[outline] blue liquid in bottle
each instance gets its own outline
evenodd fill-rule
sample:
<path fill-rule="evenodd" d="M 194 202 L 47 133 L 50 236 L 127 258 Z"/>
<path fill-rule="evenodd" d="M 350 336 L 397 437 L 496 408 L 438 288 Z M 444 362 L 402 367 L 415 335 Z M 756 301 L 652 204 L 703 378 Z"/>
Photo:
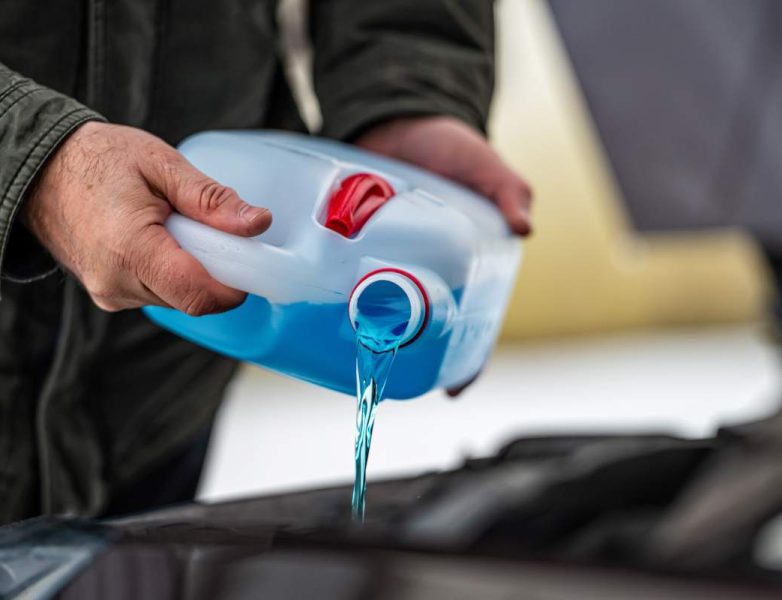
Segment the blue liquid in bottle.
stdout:
<path fill-rule="evenodd" d="M 396 284 L 386 281 L 377 281 L 368 286 L 359 297 L 353 325 L 356 331 L 356 355 L 357 401 L 355 451 L 355 476 L 352 498 L 352 512 L 354 521 L 364 522 L 366 507 L 366 471 L 376 413 L 398 349 L 411 316 L 411 310 L 408 298 Z"/>

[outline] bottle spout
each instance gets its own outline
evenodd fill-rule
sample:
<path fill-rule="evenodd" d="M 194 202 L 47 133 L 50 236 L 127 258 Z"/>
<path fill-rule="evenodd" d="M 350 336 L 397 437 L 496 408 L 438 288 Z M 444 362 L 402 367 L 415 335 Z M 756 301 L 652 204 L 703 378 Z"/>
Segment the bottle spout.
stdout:
<path fill-rule="evenodd" d="M 351 292 L 348 308 L 350 321 L 359 339 L 364 345 L 377 352 L 388 351 L 398 347 L 409 345 L 420 336 L 429 318 L 430 306 L 428 294 L 423 284 L 413 275 L 401 269 L 383 268 L 371 272 L 364 276 Z"/>

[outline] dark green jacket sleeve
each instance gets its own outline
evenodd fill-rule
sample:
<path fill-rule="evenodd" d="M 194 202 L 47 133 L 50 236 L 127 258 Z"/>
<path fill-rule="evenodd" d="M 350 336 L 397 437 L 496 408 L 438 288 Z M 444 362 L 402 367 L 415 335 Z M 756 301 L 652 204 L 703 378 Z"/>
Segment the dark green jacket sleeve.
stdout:
<path fill-rule="evenodd" d="M 323 116 L 322 135 L 345 140 L 353 139 L 366 128 L 387 119 L 400 116 L 437 115 L 455 116 L 484 132 L 494 83 L 494 39 L 493 2 L 487 0 L 312 0 L 310 20 L 314 54 L 314 81 Z"/>
<path fill-rule="evenodd" d="M 73 99 L 37 84 L 0 64 L 0 274 L 3 279 L 32 280 L 50 270 L 53 264 L 41 247 L 17 220 L 18 212 L 25 195 L 39 170 L 46 160 L 68 134 L 85 121 L 102 118 Z"/>

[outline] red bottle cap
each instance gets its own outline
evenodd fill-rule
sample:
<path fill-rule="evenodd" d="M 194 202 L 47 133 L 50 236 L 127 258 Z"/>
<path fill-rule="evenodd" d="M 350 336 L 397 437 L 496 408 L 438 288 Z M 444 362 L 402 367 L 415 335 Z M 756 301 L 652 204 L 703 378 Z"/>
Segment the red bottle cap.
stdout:
<path fill-rule="evenodd" d="M 364 225 L 374 213 L 378 209 L 396 193 L 386 180 L 377 175 L 366 173 L 360 173 L 349 176 L 345 179 L 329 201 L 325 226 L 345 237 L 352 237 L 361 230 Z"/>

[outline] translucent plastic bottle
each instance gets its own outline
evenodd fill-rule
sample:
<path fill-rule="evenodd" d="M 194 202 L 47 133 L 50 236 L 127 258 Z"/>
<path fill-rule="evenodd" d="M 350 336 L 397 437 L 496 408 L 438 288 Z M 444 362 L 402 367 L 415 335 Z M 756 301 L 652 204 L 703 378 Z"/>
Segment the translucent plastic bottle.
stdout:
<path fill-rule="evenodd" d="M 360 302 L 367 306 L 384 297 L 405 313 L 392 334 L 402 339 L 384 396 L 406 400 L 438 387 L 451 387 L 471 379 L 482 367 L 493 348 L 520 260 L 520 242 L 511 235 L 496 207 L 474 193 L 423 170 L 340 143 L 296 134 L 233 131 L 200 133 L 187 139 L 179 149 L 196 167 L 223 184 L 233 187 L 246 202 L 271 209 L 274 225 L 262 235 L 247 239 L 222 232 L 174 213 L 165 225 L 183 248 L 196 257 L 216 280 L 250 294 L 240 307 L 218 315 L 192 317 L 172 309 L 145 307 L 146 314 L 162 327 L 226 355 L 349 394 L 356 393 L 356 335 L 352 321 Z"/>

